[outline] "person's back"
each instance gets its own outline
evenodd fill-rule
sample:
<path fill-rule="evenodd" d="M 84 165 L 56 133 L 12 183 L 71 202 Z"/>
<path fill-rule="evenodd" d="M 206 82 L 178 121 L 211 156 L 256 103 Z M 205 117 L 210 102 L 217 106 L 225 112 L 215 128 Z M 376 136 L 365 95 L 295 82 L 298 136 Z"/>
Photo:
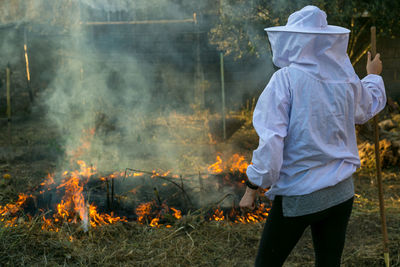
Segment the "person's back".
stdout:
<path fill-rule="evenodd" d="M 364 123 L 384 107 L 386 99 L 382 78 L 376 74 L 380 74 L 382 68 L 378 55 L 372 62 L 369 54 L 367 68 L 369 75 L 360 81 L 354 70 L 346 53 L 349 34 L 349 30 L 340 27 L 327 25 L 325 13 L 316 7 L 308 6 L 291 15 L 286 26 L 267 28 L 275 65 L 281 68 L 273 76 L 257 102 L 253 117 L 253 125 L 260 138 L 259 146 L 253 153 L 252 164 L 247 168 L 248 188 L 240 203 L 241 208 L 252 207 L 257 186 L 269 189 L 266 195 L 274 202 L 263 233 L 256 262 L 256 266 L 278 266 L 282 264 L 306 227 L 311 226 L 316 254 L 316 266 L 338 266 L 343 248 L 347 223 L 351 212 L 354 190 L 351 176 L 360 165 L 355 132 L 355 124 Z"/>
<path fill-rule="evenodd" d="M 374 79 L 376 83 L 381 82 L 372 77 L 361 82 L 338 81 L 334 82 L 320 80 L 303 70 L 293 67 L 286 67 L 279 70 L 287 80 L 290 99 L 289 123 L 286 128 L 287 132 L 284 140 L 283 159 L 278 180 L 270 190 L 269 195 L 277 194 L 286 195 L 307 194 L 318 190 L 327 186 L 331 186 L 349 177 L 360 164 L 355 132 L 355 124 L 364 122 L 354 116 L 357 108 L 358 94 L 362 89 L 363 84 Z M 329 178 L 324 182 L 317 173 Z"/>

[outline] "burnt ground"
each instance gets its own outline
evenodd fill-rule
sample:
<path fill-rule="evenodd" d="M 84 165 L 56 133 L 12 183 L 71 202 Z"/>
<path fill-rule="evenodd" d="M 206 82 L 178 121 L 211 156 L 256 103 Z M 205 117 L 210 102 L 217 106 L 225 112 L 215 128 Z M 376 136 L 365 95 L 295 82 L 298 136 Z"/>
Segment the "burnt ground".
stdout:
<path fill-rule="evenodd" d="M 40 230 L 40 221 L 36 219 L 12 228 L 0 227 L 0 265 L 50 265 L 54 266 L 63 265 L 138 266 L 252 266 L 262 229 L 264 223 L 242 224 L 234 224 L 226 222 L 207 222 L 201 214 L 192 213 L 177 221 L 171 228 L 154 228 L 134 222 L 122 223 L 90 229 L 86 234 L 75 225 L 64 225 L 59 233 Z M 0 204 L 4 205 L 16 199 L 17 194 L 35 186 L 50 172 L 55 171 L 64 153 L 60 133 L 39 117 L 14 119 L 11 128 L 12 146 L 9 142 L 10 137 L 6 120 L 1 121 L 0 142 Z M 383 266 L 382 243 L 376 183 L 373 170 L 364 169 L 355 174 L 356 197 L 353 211 L 349 225 L 346 244 L 343 256 L 343 266 Z M 398 169 L 388 169 L 383 172 L 388 229 L 390 245 L 391 266 L 400 266 L 400 175 Z M 209 156 L 209 163 L 214 162 L 216 150 L 226 153 L 240 152 L 249 159 L 252 150 L 256 146 L 257 138 L 247 122 L 231 136 L 227 143 L 207 144 L 201 148 L 202 158 Z M 289 257 L 285 266 L 314 266 L 311 232 L 307 230 Z M 186 165 L 191 159 L 198 160 L 192 153 L 186 157 Z M 4 174 L 9 174 L 11 178 L 4 180 Z"/>

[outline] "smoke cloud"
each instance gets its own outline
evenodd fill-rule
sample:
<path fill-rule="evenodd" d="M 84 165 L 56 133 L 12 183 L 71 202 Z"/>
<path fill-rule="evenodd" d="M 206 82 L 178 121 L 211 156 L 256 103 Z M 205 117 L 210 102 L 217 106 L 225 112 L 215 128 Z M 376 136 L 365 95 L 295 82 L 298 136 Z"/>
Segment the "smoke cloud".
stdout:
<path fill-rule="evenodd" d="M 58 45 L 64 56 L 53 79 L 49 85 L 49 94 L 45 95 L 42 102 L 46 103 L 48 118 L 57 125 L 63 138 L 66 155 L 65 165 L 70 164 L 69 160 L 79 158 L 97 166 L 98 170 L 105 173 L 128 167 L 153 168 L 157 167 L 172 168 L 177 163 L 172 161 L 181 155 L 171 145 L 166 148 L 173 140 L 167 124 L 156 120 L 161 116 L 168 117 L 171 111 L 180 105 L 187 109 L 191 100 L 186 99 L 184 88 L 188 91 L 193 90 L 193 81 L 184 75 L 180 75 L 178 63 L 182 60 L 173 40 L 160 42 L 158 35 L 134 26 L 130 28 L 124 25 L 118 26 L 111 25 L 93 26 L 84 24 L 96 19 L 96 12 L 115 12 L 119 11 L 130 12 L 137 7 L 146 8 L 147 2 L 132 5 L 127 1 L 86 1 L 79 3 L 80 10 L 71 21 L 81 21 L 80 25 L 72 25 L 67 33 L 70 38 L 64 38 Z M 161 48 L 159 44 L 153 45 L 158 41 L 163 46 L 161 51 L 153 51 Z M 148 57 L 159 52 L 160 58 Z M 142 26 L 153 30 L 157 28 L 157 27 Z M 163 34 L 162 38 L 169 38 L 168 34 Z M 192 57 L 187 61 L 193 61 Z M 129 38 L 130 33 L 134 36 Z M 140 33 L 136 33 L 136 28 Z"/>
<path fill-rule="evenodd" d="M 24 71 L 24 62 L 11 61 L 22 51 L 19 45 L 23 43 L 23 31 L 27 32 L 28 51 L 31 61 L 32 81 L 39 93 L 36 97 L 34 111 L 40 112 L 51 127 L 55 127 L 60 137 L 61 152 L 56 166 L 60 172 L 76 167 L 76 160 L 83 160 L 89 165 L 95 165 L 99 173 L 106 175 L 129 167 L 144 170 L 160 169 L 192 174 L 206 171 L 205 167 L 213 161 L 217 147 L 210 136 L 209 112 L 204 107 L 204 96 L 199 99 L 198 88 L 205 90 L 209 100 L 215 99 L 216 112 L 220 112 L 219 54 L 215 49 L 213 62 L 217 62 L 210 70 L 206 67 L 211 65 L 208 58 L 202 58 L 198 51 L 209 45 L 205 39 L 206 34 L 194 20 L 193 12 L 204 7 L 205 3 L 186 3 L 176 0 L 129 1 L 125 0 L 68 0 L 64 1 L 42 0 L 27 0 L 23 1 L 11 1 L 1 12 L 4 24 L 10 23 L 18 30 L 11 33 L 0 41 L 2 65 L 9 60 L 15 67 Z M 242 76 L 227 77 L 228 109 L 243 102 L 242 96 L 251 91 Z M 238 68 L 254 68 L 253 76 L 258 76 L 264 65 L 246 65 Z M 230 89 L 234 83 L 243 84 L 243 90 L 238 92 Z M 209 81 L 204 79 L 203 71 L 214 71 Z M 231 63 L 226 65 L 226 72 L 233 68 Z M 186 20 L 182 22 L 167 23 L 169 20 Z M 223 188 L 220 193 L 228 192 L 230 188 Z M 202 34 L 203 39 L 198 42 L 198 34 Z M 263 88 L 265 80 L 258 88 Z M 202 23 L 207 24 L 205 16 Z M 251 76 L 248 80 L 257 80 Z M 215 89 L 216 94 L 209 92 Z M 202 66 L 205 61 L 208 65 Z"/>

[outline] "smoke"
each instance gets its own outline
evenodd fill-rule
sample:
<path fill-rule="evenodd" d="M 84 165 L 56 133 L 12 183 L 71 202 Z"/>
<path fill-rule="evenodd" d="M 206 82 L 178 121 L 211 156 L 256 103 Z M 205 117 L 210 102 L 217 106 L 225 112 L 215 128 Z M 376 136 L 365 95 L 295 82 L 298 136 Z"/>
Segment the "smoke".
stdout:
<path fill-rule="evenodd" d="M 21 59 L 25 30 L 31 69 L 32 86 L 36 91 L 33 113 L 52 133 L 57 131 L 56 148 L 45 159 L 56 161 L 56 173 L 80 168 L 77 160 L 83 160 L 87 166 L 96 166 L 97 172 L 103 176 L 129 168 L 147 171 L 156 169 L 195 178 L 185 184 L 186 189 L 198 192 L 200 186 L 199 173 L 207 173 L 207 166 L 215 161 L 215 151 L 227 150 L 236 153 L 227 143 L 217 147 L 210 135 L 210 124 L 222 128 L 220 118 L 209 121 L 211 117 L 203 103 L 212 99 L 216 112 L 220 113 L 220 77 L 219 54 L 214 47 L 209 47 L 206 31 L 211 24 L 205 16 L 201 17 L 201 9 L 211 9 L 204 2 L 173 0 L 141 0 L 137 1 L 119 0 L 10 0 L 0 11 L 4 24 L 11 24 L 14 29 L 6 32 L 0 42 L 0 67 L 10 62 L 14 70 L 20 70 L 21 88 L 26 91 L 25 64 Z M 264 64 L 240 65 L 226 59 L 226 82 L 227 110 L 239 107 L 246 93 L 253 93 L 249 81 L 255 81 L 262 76 L 262 83 L 255 88 L 262 90 L 264 84 Z M 205 188 L 197 202 L 208 203 L 220 201 L 222 196 L 232 193 L 236 188 L 235 184 L 226 185 L 221 177 L 211 176 L 204 181 Z M 233 200 L 228 198 L 220 205 L 229 207 Z M 42 142 L 48 138 L 45 133 L 37 138 Z M 228 75 L 236 70 L 241 69 L 241 75 Z M 252 70 L 250 77 L 243 73 L 243 69 Z M 195 11 L 200 22 L 196 24 L 193 15 Z M 160 186 L 149 179 L 145 180 L 155 186 Z M 135 185 L 144 181 L 132 179 Z M 62 179 L 62 175 L 56 175 L 54 179 Z M 174 19 L 175 23 L 164 23 Z"/>
<path fill-rule="evenodd" d="M 203 4 L 174 0 L 129 1 L 71 0 L 62 1 L 44 0 L 27 0 L 15 6 L 12 12 L 0 11 L 21 29 L 0 42 L 2 49 L 2 58 L 9 58 L 20 53 L 23 35 L 21 30 L 25 27 L 28 34 L 28 49 L 30 58 L 33 85 L 38 91 L 35 104 L 44 110 L 44 120 L 58 132 L 61 150 L 57 165 L 59 172 L 77 167 L 76 160 L 83 160 L 89 165 L 95 165 L 99 173 L 106 175 L 115 171 L 130 168 L 146 170 L 160 169 L 192 174 L 205 171 L 205 167 L 214 160 L 216 147 L 210 142 L 208 112 L 200 108 L 197 89 L 200 85 L 220 95 L 218 53 L 205 55 L 215 56 L 211 70 L 198 65 L 197 32 L 196 23 L 189 21 Z M 228 103 L 241 103 L 241 97 L 246 91 L 235 93 L 227 86 Z M 142 23 L 150 20 L 159 21 L 153 24 L 121 24 L 107 25 L 106 22 L 125 21 L 138 21 Z M 196 80 L 202 77 L 195 70 L 213 71 L 212 80 Z M 160 22 L 170 19 L 178 20 L 185 19 L 183 23 L 164 24 Z M 231 78 L 232 83 L 239 83 L 243 76 Z M 103 25 L 94 25 L 89 22 L 103 22 Z M 24 70 L 24 65 L 20 62 L 18 68 Z M 199 45 L 208 46 L 204 39 Z M 16 42 L 13 38 L 14 34 L 20 39 Z M 209 58 L 202 58 L 204 62 L 208 63 Z"/>
<path fill-rule="evenodd" d="M 124 12 L 126 18 L 147 11 L 147 20 L 152 18 L 150 10 L 154 9 L 158 10 L 167 5 L 165 17 L 188 18 L 172 1 L 136 1 L 134 5 L 129 1 L 97 1 L 83 0 L 73 7 L 79 7 L 79 12 L 64 12 L 69 15 L 69 22 L 61 36 L 48 35 L 56 49 L 49 51 L 49 58 L 57 61 L 56 69 L 46 91 L 38 102 L 45 104 L 48 121 L 56 126 L 62 139 L 65 155 L 59 165 L 60 170 L 71 168 L 76 160 L 80 159 L 96 166 L 100 173 L 109 173 L 129 167 L 151 170 L 155 168 L 177 169 L 183 156 L 191 153 L 182 143 L 209 141 L 203 138 L 208 133 L 190 132 L 181 123 L 176 113 L 182 112 L 188 114 L 192 113 L 194 82 L 193 78 L 194 54 L 191 47 L 182 52 L 176 33 L 167 30 L 193 31 L 193 24 L 172 25 L 85 25 L 91 21 L 114 21 L 116 17 L 104 15 L 104 12 Z M 40 45 L 40 40 L 36 40 L 36 45 Z"/>
<path fill-rule="evenodd" d="M 2 60 L 0 63 L 1 68 L 5 68 L 7 64 L 12 64 L 12 65 L 16 64 L 19 59 L 18 54 L 18 48 L 15 46 L 8 45 L 11 43 L 15 42 L 15 41 L 17 37 L 17 32 L 14 32 L 6 31 L 6 29 L 0 29 L 2 32 L 2 39 L 0 43 L 0 57 L 8 60 Z"/>
<path fill-rule="evenodd" d="M 81 3 L 85 4 L 92 8 L 101 10 L 109 12 L 124 11 L 128 10 L 131 1 L 123 0 L 81 0 Z"/>

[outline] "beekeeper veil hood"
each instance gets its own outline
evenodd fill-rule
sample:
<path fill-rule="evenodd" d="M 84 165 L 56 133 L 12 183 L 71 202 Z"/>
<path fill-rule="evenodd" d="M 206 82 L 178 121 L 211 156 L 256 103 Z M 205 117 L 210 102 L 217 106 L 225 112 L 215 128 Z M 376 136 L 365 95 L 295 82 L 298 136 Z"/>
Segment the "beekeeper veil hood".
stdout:
<path fill-rule="evenodd" d="M 357 78 L 347 53 L 347 48 L 350 30 L 337 26 L 328 25 L 325 12 L 314 6 L 307 6 L 290 15 L 287 24 L 283 26 L 266 28 L 272 49 L 273 57 L 273 63 L 280 68 L 288 66 L 294 67 L 302 70 L 320 80 L 331 81 L 352 81 Z"/>

